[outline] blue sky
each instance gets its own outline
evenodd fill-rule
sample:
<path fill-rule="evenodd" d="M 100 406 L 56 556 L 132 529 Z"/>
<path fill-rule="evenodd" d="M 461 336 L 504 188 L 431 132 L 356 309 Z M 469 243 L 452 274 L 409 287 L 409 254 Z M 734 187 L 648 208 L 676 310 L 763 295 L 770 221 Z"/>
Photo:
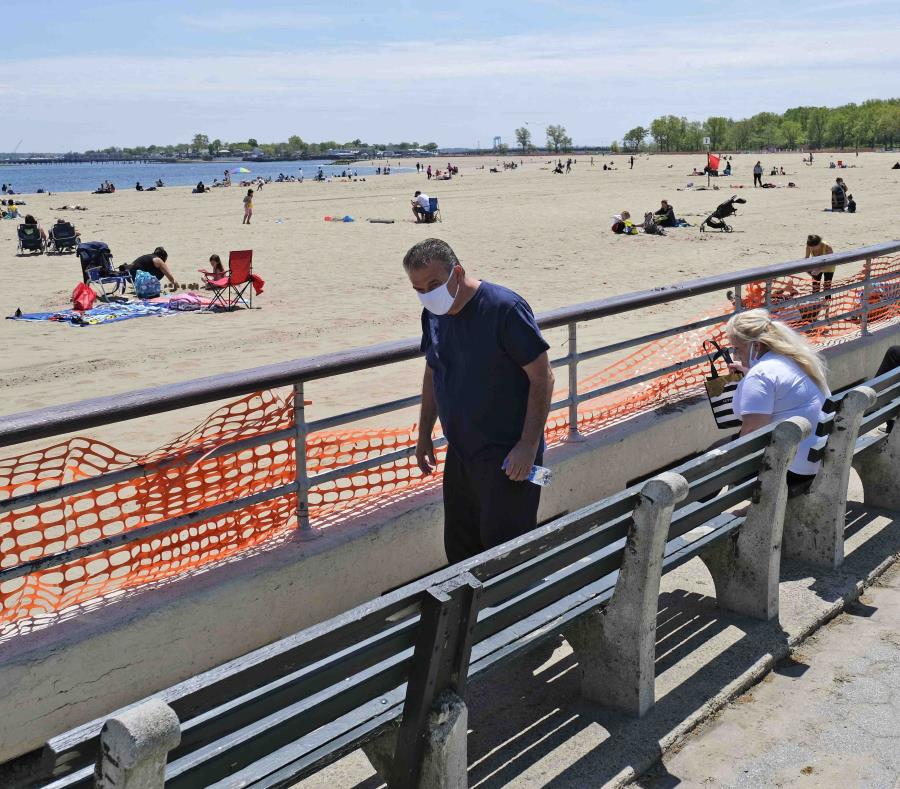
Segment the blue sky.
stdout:
<path fill-rule="evenodd" d="M 661 114 L 672 113 L 700 119 L 715 113 L 736 117 L 803 104 L 831 105 L 900 94 L 900 2 L 893 0 L 758 1 L 749 3 L 644 1 L 631 4 L 575 0 L 416 2 L 240 2 L 69 2 L 49 1 L 5 19 L 4 68 L 0 73 L 0 151 L 12 150 L 20 138 L 22 151 L 63 151 L 98 147 L 187 141 L 198 131 L 223 139 L 277 141 L 296 133 L 308 140 L 432 141 L 448 146 L 488 145 L 495 134 L 514 143 L 513 129 L 527 123 L 538 141 L 548 123 L 562 123 L 577 143 L 606 143 Z"/>

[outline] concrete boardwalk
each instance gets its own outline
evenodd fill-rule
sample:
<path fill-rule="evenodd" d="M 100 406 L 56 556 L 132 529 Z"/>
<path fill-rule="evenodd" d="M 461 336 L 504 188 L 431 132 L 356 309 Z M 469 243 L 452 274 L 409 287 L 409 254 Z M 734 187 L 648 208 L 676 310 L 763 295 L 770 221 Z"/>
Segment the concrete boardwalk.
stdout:
<path fill-rule="evenodd" d="M 846 789 L 892 789 L 900 784 L 900 569 L 897 564 L 839 616 L 802 645 L 759 684 L 741 696 L 635 784 L 642 789 L 698 788 L 839 787 Z"/>
<path fill-rule="evenodd" d="M 884 572 L 900 555 L 900 515 L 864 507 L 855 473 L 851 478 L 846 535 L 846 560 L 839 570 L 817 569 L 787 561 L 782 562 L 779 622 L 760 622 L 719 610 L 711 578 L 697 558 L 663 577 L 658 614 L 656 661 L 656 706 L 641 720 L 626 717 L 581 699 L 577 664 L 567 643 L 561 639 L 538 645 L 532 652 L 469 686 L 468 778 L 470 787 L 553 787 L 577 789 L 624 785 L 656 764 L 664 753 L 685 741 L 688 733 L 764 677 L 791 650 L 843 609 L 845 602 L 855 600 L 870 580 Z M 313 787 L 371 789 L 384 785 L 359 750 L 299 784 L 304 789 Z M 738 747 L 753 745 L 742 740 Z"/>

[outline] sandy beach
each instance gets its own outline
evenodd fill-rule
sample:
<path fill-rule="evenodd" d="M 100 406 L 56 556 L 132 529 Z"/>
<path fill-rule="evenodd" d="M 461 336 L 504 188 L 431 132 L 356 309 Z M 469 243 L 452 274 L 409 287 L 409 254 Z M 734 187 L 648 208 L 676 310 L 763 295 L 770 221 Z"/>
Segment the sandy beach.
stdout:
<path fill-rule="evenodd" d="M 82 239 L 107 241 L 118 265 L 163 245 L 180 283 L 195 283 L 210 254 L 252 248 L 255 270 L 267 283 L 252 310 L 223 314 L 179 314 L 84 328 L 2 320 L 2 414 L 6 414 L 417 335 L 420 307 L 401 269 L 401 257 L 414 242 L 432 235 L 447 239 L 471 274 L 506 285 L 523 294 L 538 311 L 700 276 L 802 257 L 806 234 L 819 233 L 838 251 L 897 238 L 894 217 L 900 172 L 889 169 L 899 154 L 837 154 L 852 166 L 842 172 L 828 168 L 829 154 L 818 154 L 812 167 L 801 163 L 802 154 L 734 155 L 734 177 L 713 180 L 719 191 L 684 190 L 688 182 L 705 186 L 706 178 L 687 175 L 704 164 L 704 155 L 640 155 L 630 171 L 627 156 L 579 158 L 570 175 L 553 175 L 546 156 L 526 157 L 519 169 L 490 173 L 498 159 L 458 159 L 459 176 L 448 182 L 427 182 L 424 175 L 400 174 L 354 182 L 268 184 L 256 195 L 252 225 L 241 225 L 243 188 L 236 186 L 197 196 L 184 187 L 141 193 L 123 187 L 112 196 L 77 193 L 19 196 L 46 229 L 62 215 L 76 224 Z M 0 222 L 0 263 L 7 274 L 0 301 L 0 315 L 67 308 L 81 272 L 75 255 L 16 257 L 16 221 Z M 310 385 L 310 419 L 417 391 L 421 362 Z M 195 425 L 212 405 L 97 430 L 93 434 L 130 451 L 147 451 Z M 584 339 L 615 340 L 691 317 L 717 301 L 709 298 L 596 323 Z M 638 222 L 665 197 L 695 227 L 671 230 L 666 237 L 623 237 L 610 233 L 611 216 L 626 208 Z M 697 232 L 702 219 L 733 192 L 746 198 L 730 234 Z M 432 226 L 414 223 L 408 202 L 416 188 L 440 199 L 444 222 Z M 835 176 L 843 176 L 860 207 L 856 215 L 824 213 Z M 763 179 L 797 189 L 752 189 L 752 167 L 758 158 L 767 169 L 782 165 L 788 175 Z M 414 414 L 381 416 L 383 425 L 408 425 Z M 565 352 L 562 332 L 548 337 L 558 356 Z M 323 216 L 350 214 L 354 223 L 325 223 Z M 65 203 L 89 206 L 85 212 L 52 210 Z M 603 171 L 601 163 L 615 161 L 616 171 Z M 375 218 L 395 220 L 393 224 L 366 222 Z"/>

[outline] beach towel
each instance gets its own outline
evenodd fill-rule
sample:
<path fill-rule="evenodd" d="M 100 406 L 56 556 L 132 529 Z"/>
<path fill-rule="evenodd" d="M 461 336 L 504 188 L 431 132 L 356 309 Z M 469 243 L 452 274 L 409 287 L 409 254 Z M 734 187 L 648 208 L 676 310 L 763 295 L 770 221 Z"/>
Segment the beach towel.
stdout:
<path fill-rule="evenodd" d="M 75 326 L 91 326 L 143 317 L 160 316 L 171 314 L 167 306 L 163 305 L 153 305 L 140 302 L 130 302 L 119 304 L 102 304 L 87 310 L 82 311 L 70 309 L 53 312 L 23 313 L 18 312 L 7 319 L 36 322 L 45 321 L 65 323 Z"/>

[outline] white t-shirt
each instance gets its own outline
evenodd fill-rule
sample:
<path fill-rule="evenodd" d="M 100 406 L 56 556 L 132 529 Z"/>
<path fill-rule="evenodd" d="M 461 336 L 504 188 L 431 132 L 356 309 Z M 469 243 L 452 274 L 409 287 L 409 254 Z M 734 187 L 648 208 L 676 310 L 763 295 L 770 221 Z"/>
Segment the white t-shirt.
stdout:
<path fill-rule="evenodd" d="M 430 199 L 426 194 L 421 194 L 415 198 L 417 203 L 423 210 L 428 211 L 430 206 Z"/>
<path fill-rule="evenodd" d="M 789 469 L 797 474 L 811 475 L 816 473 L 820 464 L 808 462 L 808 453 L 818 440 L 815 433 L 819 421 L 822 417 L 821 409 L 829 393 L 823 393 L 814 382 L 792 359 L 770 351 L 757 361 L 737 386 L 733 401 L 734 413 L 739 416 L 750 414 L 770 414 L 776 423 L 794 416 L 805 417 L 813 427 L 810 437 L 801 442 Z"/>

